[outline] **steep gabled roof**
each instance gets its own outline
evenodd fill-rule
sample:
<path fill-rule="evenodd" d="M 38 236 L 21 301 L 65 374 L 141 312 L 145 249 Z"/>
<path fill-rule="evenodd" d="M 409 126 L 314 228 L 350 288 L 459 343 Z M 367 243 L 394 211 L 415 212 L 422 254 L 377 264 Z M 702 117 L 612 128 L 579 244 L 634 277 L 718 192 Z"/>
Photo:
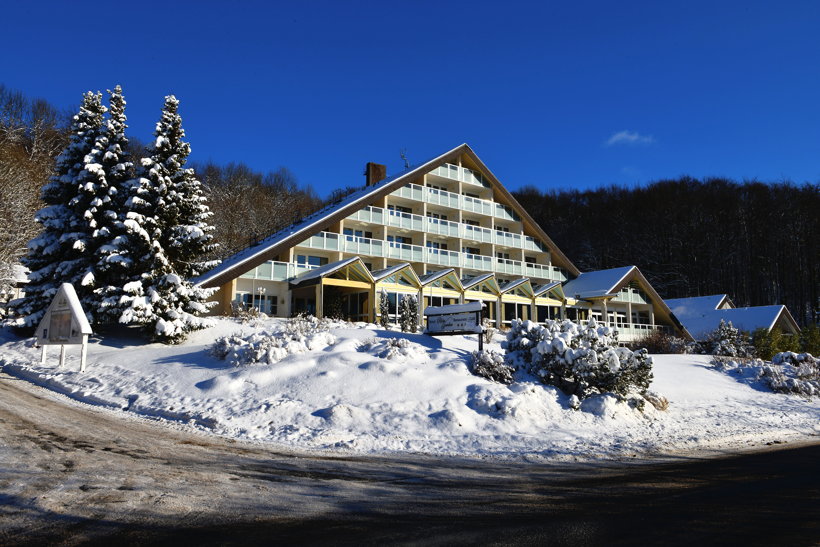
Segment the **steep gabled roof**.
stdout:
<path fill-rule="evenodd" d="M 553 255 L 572 275 L 577 275 L 579 271 L 492 173 L 467 144 L 462 144 L 454 149 L 371 186 L 362 189 L 292 225 L 233 255 L 211 270 L 193 280 L 195 286 L 210 287 L 217 287 L 241 275 L 256 266 L 274 258 L 285 250 L 298 244 L 317 233 L 441 165 L 465 155 L 473 162 L 491 183 L 493 187 L 516 212 L 527 226 L 548 244 Z"/>
<path fill-rule="evenodd" d="M 728 299 L 728 295 L 724 294 L 695 297 L 671 299 L 667 299 L 666 303 L 675 315 L 681 319 L 688 316 L 699 315 L 707 312 L 716 310 L 722 306 Z"/>
<path fill-rule="evenodd" d="M 425 287 L 436 281 L 441 280 L 449 279 L 450 284 L 455 287 L 455 290 L 463 290 L 460 279 L 455 274 L 454 268 L 447 268 L 435 272 L 431 272 L 418 277 L 422 286 Z"/>
<path fill-rule="evenodd" d="M 564 284 L 563 289 L 565 295 L 571 298 L 590 299 L 614 297 L 623 286 L 631 280 L 636 280 L 650 298 L 654 309 L 662 315 L 667 316 L 672 324 L 681 331 L 684 337 L 692 339 L 692 336 L 684 324 L 680 321 L 653 287 L 636 266 L 629 266 L 617 268 L 582 273 L 579 277 Z"/>
<path fill-rule="evenodd" d="M 702 339 L 719 326 L 721 320 L 731 322 L 733 326 L 743 331 L 752 332 L 759 328 L 772 329 L 782 317 L 791 324 L 795 331 L 800 331 L 796 323 L 787 308 L 782 305 L 768 305 L 743 308 L 719 309 L 706 310 L 700 313 L 694 313 L 678 317 L 696 339 Z"/>
<path fill-rule="evenodd" d="M 410 263 L 405 262 L 384 269 L 373 271 L 372 274 L 375 282 L 378 283 L 386 279 L 391 275 L 398 274 L 396 278 L 403 276 L 410 279 L 409 280 L 414 288 L 419 289 L 422 285 L 418 275 L 412 267 Z"/>
<path fill-rule="evenodd" d="M 512 280 L 506 283 L 500 287 L 500 294 L 505 294 L 521 286 L 529 295 L 533 294 L 532 286 L 529 278 L 520 278 L 518 279 Z"/>
<path fill-rule="evenodd" d="M 556 281 L 541 285 L 535 286 L 533 288 L 533 293 L 535 297 L 539 297 L 546 294 L 551 293 L 557 293 L 558 299 L 562 300 L 566 299 L 565 298 L 561 282 Z"/>
<path fill-rule="evenodd" d="M 582 273 L 576 278 L 564 284 L 563 288 L 564 294 L 577 299 L 582 299 L 599 298 L 614 295 L 618 290 L 619 286 L 622 282 L 632 271 L 638 269 L 634 266 L 617 268 Z"/>
<path fill-rule="evenodd" d="M 296 277 L 292 282 L 292 286 L 300 285 L 326 277 L 330 276 L 348 266 L 358 266 L 357 270 L 362 277 L 367 281 L 374 282 L 373 277 L 359 256 L 355 256 L 328 264 L 322 266 L 305 272 Z"/>

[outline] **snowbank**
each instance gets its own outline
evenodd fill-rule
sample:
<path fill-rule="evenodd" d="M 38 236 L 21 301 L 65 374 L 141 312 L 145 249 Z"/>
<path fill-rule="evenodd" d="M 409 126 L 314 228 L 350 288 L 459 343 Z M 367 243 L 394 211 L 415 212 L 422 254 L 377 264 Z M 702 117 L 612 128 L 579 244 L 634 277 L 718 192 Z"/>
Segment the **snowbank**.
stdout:
<path fill-rule="evenodd" d="M 352 450 L 367 453 L 410 451 L 429 453 L 563 458 L 612 457 L 703 448 L 726 448 L 820 435 L 820 400 L 762 391 L 710 366 L 708 356 L 678 355 L 655 356 L 651 389 L 668 397 L 671 406 L 664 413 L 647 404 L 643 414 L 609 395 L 595 395 L 579 403 L 552 387 L 520 380 L 507 386 L 471 374 L 468 368 L 472 352 L 477 348 L 476 336 L 431 337 L 385 330 L 372 325 L 332 323 L 322 342 L 301 344 L 297 352 L 239 367 L 208 353 L 217 338 L 235 336 L 247 340 L 266 332 L 282 332 L 281 320 L 267 320 L 244 326 L 231 320 L 218 320 L 215 327 L 195 333 L 182 345 L 143 344 L 126 338 L 91 341 L 86 374 L 80 374 L 76 349 L 69 347 L 66 367 L 58 368 L 54 357 L 44 365 L 39 364 L 39 350 L 5 330 L 0 330 L 0 365 L 3 371 L 88 403 L 186 423 L 221 435 L 306 449 Z M 496 342 L 487 349 L 501 350 Z"/>

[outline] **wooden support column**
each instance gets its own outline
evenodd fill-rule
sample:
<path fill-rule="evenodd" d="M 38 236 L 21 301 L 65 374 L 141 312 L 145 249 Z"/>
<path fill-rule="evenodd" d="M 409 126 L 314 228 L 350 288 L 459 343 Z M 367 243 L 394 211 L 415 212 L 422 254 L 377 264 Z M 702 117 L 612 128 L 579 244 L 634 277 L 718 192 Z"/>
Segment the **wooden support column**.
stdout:
<path fill-rule="evenodd" d="M 316 306 L 316 318 L 323 318 L 323 285 L 320 281 L 316 286 L 315 290 Z"/>

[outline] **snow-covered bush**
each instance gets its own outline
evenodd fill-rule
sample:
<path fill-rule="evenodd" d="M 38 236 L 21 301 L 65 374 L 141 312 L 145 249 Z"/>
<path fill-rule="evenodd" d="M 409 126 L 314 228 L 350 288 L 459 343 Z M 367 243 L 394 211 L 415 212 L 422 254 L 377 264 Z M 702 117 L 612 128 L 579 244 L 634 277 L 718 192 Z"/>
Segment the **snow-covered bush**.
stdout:
<path fill-rule="evenodd" d="M 735 359 L 715 357 L 712 361 L 712 365 L 719 370 L 740 376 L 744 380 L 751 383 L 760 382 L 776 393 L 792 393 L 809 397 L 820 395 L 820 361 L 809 354 L 796 354 L 792 352 L 784 352 L 776 355 L 771 363 L 758 359 Z"/>
<path fill-rule="evenodd" d="M 739 329 L 733 327 L 732 323 L 721 320 L 717 329 L 708 334 L 702 345 L 702 352 L 708 354 L 713 355 L 735 357 L 747 357 L 751 355 L 750 349 L 747 339 Z"/>
<path fill-rule="evenodd" d="M 405 295 L 400 302 L 399 311 L 399 320 L 402 332 L 417 332 L 419 321 L 418 302 L 415 295 Z"/>
<path fill-rule="evenodd" d="M 480 376 L 493 381 L 505 384 L 510 384 L 513 380 L 513 369 L 506 362 L 503 354 L 492 350 L 486 350 L 482 351 L 474 351 L 471 358 L 470 371 L 475 375 Z"/>
<path fill-rule="evenodd" d="M 312 316 L 298 316 L 288 320 L 276 330 L 243 336 L 233 335 L 218 338 L 210 349 L 210 354 L 219 359 L 226 360 L 235 366 L 262 363 L 273 364 L 292 354 L 296 354 L 319 350 L 336 343 L 336 337 L 329 332 L 330 321 L 317 319 Z"/>
<path fill-rule="evenodd" d="M 373 354 L 381 359 L 394 360 L 404 360 L 408 359 L 417 360 L 427 360 L 427 353 L 424 347 L 405 338 L 388 338 L 379 340 L 372 340 L 361 345 L 359 350 Z"/>
<path fill-rule="evenodd" d="M 547 321 L 544 327 L 530 321 L 514 320 L 503 346 L 506 350 L 508 363 L 518 370 L 525 370 L 534 375 L 543 383 L 556 386 L 568 395 L 575 395 L 582 399 L 597 394 L 611 392 L 624 399 L 635 392 L 644 394 L 652 381 L 652 359 L 645 349 L 634 351 L 617 346 L 617 334 L 612 328 L 599 326 L 592 318 L 585 326 L 569 321 Z"/>
<path fill-rule="evenodd" d="M 383 328 L 387 328 L 389 324 L 389 303 L 387 294 L 384 290 L 379 293 L 379 323 Z"/>
<path fill-rule="evenodd" d="M 482 332 L 483 342 L 486 344 L 492 343 L 497 329 L 493 325 L 493 324 L 488 318 L 484 318 L 482 322 Z"/>

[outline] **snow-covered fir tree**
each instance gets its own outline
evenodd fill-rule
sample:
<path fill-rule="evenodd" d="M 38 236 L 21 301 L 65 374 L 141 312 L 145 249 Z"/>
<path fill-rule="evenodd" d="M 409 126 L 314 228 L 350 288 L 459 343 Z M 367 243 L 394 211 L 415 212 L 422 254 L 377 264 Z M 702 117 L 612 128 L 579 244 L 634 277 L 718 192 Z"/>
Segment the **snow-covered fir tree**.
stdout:
<path fill-rule="evenodd" d="M 132 184 L 133 164 L 129 159 L 126 150 L 128 142 L 125 132 L 127 128 L 125 110 L 126 103 L 121 88 L 118 84 L 113 91 L 109 91 L 109 117 L 92 153 L 99 159 L 99 176 L 104 177 L 108 188 L 108 195 L 103 200 L 105 210 L 97 231 L 97 236 L 100 243 L 96 251 L 94 290 L 96 303 L 95 317 L 99 323 L 115 323 L 119 321 L 121 311 L 116 305 L 122 293 L 122 286 L 139 266 L 131 256 L 146 249 L 124 236 L 129 232 L 124 224 L 129 209 L 128 200 Z"/>
<path fill-rule="evenodd" d="M 399 320 L 402 332 L 416 332 L 418 328 L 418 304 L 416 296 L 407 294 L 402 299 L 399 308 Z"/>
<path fill-rule="evenodd" d="M 78 113 L 74 116 L 70 130 L 69 144 L 56 160 L 55 173 L 43 188 L 41 197 L 45 205 L 36 215 L 35 220 L 42 225 L 42 232 L 28 244 L 28 253 L 21 261 L 30 271 L 25 298 L 14 305 L 14 313 L 21 316 L 21 324 L 28 327 L 36 326 L 62 283 L 72 283 L 84 304 L 88 304 L 93 292 L 93 249 L 97 223 L 107 211 L 108 186 L 100 175 L 101 168 L 94 150 L 103 131 L 106 108 L 102 105 L 102 95 L 88 91 L 84 96 Z"/>
<path fill-rule="evenodd" d="M 166 150 L 164 145 L 175 140 L 187 157 L 190 148 L 176 137 L 170 138 L 162 134 L 167 112 L 167 108 L 157 129 L 157 137 L 152 156 L 141 161 L 140 176 L 130 181 L 120 214 L 120 220 L 112 251 L 105 258 L 106 263 L 101 268 L 112 265 L 121 266 L 118 282 L 105 287 L 104 305 L 109 314 L 121 323 L 142 325 L 153 337 L 161 341 L 173 343 L 181 341 L 187 333 L 210 325 L 210 321 L 197 317 L 214 304 L 205 302 L 215 289 L 194 288 L 187 277 L 200 271 L 196 269 L 203 264 L 188 260 L 174 262 L 171 251 L 164 244 L 173 245 L 176 250 L 184 249 L 188 258 L 197 258 L 193 253 L 196 244 L 200 245 L 199 253 L 212 249 L 210 231 L 204 221 L 209 213 L 203 202 L 201 189 L 191 170 L 177 169 L 171 174 L 166 166 L 179 164 L 175 154 L 169 154 L 165 161 L 158 161 L 157 150 Z M 206 217 L 193 229 L 168 225 L 169 218 L 181 219 L 180 213 L 186 208 L 190 211 L 197 210 Z M 183 136 L 178 116 L 168 124 L 173 135 Z M 192 234 L 198 230 L 202 237 L 189 239 L 166 237 L 169 233 Z M 177 101 L 171 97 L 166 99 L 166 107 L 171 104 L 174 113 Z M 176 186 L 172 174 L 178 175 L 182 182 Z M 168 208 L 177 213 L 169 217 Z"/>
<path fill-rule="evenodd" d="M 207 221 L 212 215 L 207 205 L 201 184 L 193 170 L 185 167 L 191 146 L 183 140 L 185 134 L 178 111 L 179 101 L 172 95 L 166 96 L 161 118 L 156 126 L 154 143 L 149 147 L 150 156 L 142 160 L 141 174 L 156 186 L 160 200 L 157 204 L 157 220 L 160 233 L 160 242 L 174 270 L 185 279 L 197 276 L 216 265 L 216 261 L 203 261 L 203 257 L 215 249 L 212 233 L 213 228 Z"/>
<path fill-rule="evenodd" d="M 389 302 L 387 294 L 385 291 L 381 291 L 379 298 L 379 323 L 382 327 L 386 328 L 389 324 Z"/>

